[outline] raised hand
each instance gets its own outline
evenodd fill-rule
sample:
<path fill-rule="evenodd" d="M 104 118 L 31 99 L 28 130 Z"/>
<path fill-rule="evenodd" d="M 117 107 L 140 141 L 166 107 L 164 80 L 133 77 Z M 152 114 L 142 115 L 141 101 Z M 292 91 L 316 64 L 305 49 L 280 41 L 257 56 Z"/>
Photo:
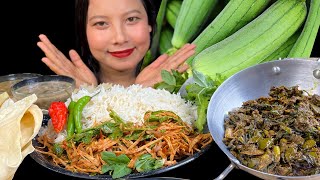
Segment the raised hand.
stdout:
<path fill-rule="evenodd" d="M 184 63 L 187 59 L 195 53 L 195 45 L 193 44 L 186 44 L 171 56 L 164 54 L 160 56 L 152 63 L 141 71 L 137 77 L 135 83 L 137 84 L 141 84 L 144 86 L 152 86 L 157 83 L 162 81 L 161 75 L 161 71 L 164 70 L 171 72 L 172 69 L 179 71 L 181 73 L 186 71 L 189 67 L 186 63 Z"/>
<path fill-rule="evenodd" d="M 85 64 L 80 57 L 78 53 L 74 50 L 70 50 L 69 52 L 70 60 L 59 50 L 53 45 L 47 37 L 47 36 L 42 34 L 38 36 L 40 40 L 37 44 L 38 47 L 45 53 L 45 57 L 42 58 L 42 62 L 43 62 L 54 72 L 59 75 L 63 75 L 71 77 L 75 79 L 76 85 L 76 87 L 78 87 L 82 84 L 97 85 L 97 79 L 95 75 L 93 73 Z"/>

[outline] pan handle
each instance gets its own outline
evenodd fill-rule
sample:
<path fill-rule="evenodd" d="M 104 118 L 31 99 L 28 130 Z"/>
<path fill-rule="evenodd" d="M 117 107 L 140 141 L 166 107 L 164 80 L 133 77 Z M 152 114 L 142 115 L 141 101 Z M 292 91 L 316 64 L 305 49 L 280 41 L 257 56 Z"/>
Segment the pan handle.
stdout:
<path fill-rule="evenodd" d="M 235 168 L 235 166 L 232 162 L 218 177 L 213 180 L 222 180 L 230 173 L 233 168 Z"/>

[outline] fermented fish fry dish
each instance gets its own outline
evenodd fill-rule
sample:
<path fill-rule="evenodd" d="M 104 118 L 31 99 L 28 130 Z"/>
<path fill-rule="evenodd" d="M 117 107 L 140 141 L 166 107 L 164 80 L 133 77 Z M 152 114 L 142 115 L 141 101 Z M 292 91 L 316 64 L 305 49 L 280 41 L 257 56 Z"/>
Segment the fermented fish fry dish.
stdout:
<path fill-rule="evenodd" d="M 83 86 L 73 92 L 70 98 L 63 104 L 56 104 L 49 109 L 49 114 L 51 118 L 48 122 L 39 132 L 37 141 L 44 146 L 36 147 L 36 151 L 49 156 L 54 164 L 73 172 L 86 173 L 91 175 L 100 174 L 109 174 L 114 178 L 119 178 L 134 173 L 145 172 L 173 165 L 186 158 L 198 152 L 203 148 L 209 145 L 213 140 L 210 133 L 200 133 L 194 129 L 194 123 L 197 118 L 197 106 L 193 103 L 182 98 L 180 94 L 169 93 L 169 91 L 136 85 L 125 87 L 119 85 L 101 84 L 96 87 L 90 86 Z M 58 120 L 55 115 L 60 113 L 55 111 L 65 112 L 68 107 L 66 116 L 60 116 Z M 61 129 L 57 130 L 59 125 Z"/>

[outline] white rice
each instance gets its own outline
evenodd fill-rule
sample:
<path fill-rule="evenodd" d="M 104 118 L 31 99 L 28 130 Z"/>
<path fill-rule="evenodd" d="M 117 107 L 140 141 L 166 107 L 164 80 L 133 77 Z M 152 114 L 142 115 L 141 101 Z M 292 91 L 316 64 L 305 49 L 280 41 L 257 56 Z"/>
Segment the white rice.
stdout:
<path fill-rule="evenodd" d="M 144 115 L 147 111 L 153 111 L 162 110 L 171 111 L 177 114 L 185 122 L 192 126 L 197 118 L 197 107 L 189 102 L 187 102 L 178 94 L 172 94 L 165 90 L 156 89 L 149 87 L 145 88 L 140 85 L 132 85 L 126 88 L 119 85 L 101 84 L 95 88 L 91 86 L 82 86 L 77 92 L 73 92 L 72 99 L 75 101 L 86 95 L 93 96 L 87 105 L 83 109 L 82 117 L 83 129 L 88 128 L 106 121 L 112 121 L 108 110 L 112 110 L 116 112 L 124 122 L 131 122 L 137 125 L 142 125 L 144 121 L 143 119 Z M 60 142 L 64 140 L 66 136 L 66 130 L 64 130 L 58 135 L 54 136 L 56 142 Z M 70 104 L 70 99 L 67 99 L 66 105 Z M 54 130 L 51 128 L 45 128 L 48 130 Z M 51 126 L 50 122 L 47 126 Z"/>

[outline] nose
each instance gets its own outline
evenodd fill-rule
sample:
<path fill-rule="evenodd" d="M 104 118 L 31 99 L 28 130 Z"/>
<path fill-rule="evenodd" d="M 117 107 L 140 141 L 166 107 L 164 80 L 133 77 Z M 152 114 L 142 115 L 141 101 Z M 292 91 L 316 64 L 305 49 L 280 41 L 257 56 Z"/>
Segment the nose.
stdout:
<path fill-rule="evenodd" d="M 127 34 L 125 29 L 122 25 L 118 25 L 116 26 L 112 26 L 114 27 L 113 30 L 113 44 L 122 44 L 126 42 L 127 42 Z"/>

